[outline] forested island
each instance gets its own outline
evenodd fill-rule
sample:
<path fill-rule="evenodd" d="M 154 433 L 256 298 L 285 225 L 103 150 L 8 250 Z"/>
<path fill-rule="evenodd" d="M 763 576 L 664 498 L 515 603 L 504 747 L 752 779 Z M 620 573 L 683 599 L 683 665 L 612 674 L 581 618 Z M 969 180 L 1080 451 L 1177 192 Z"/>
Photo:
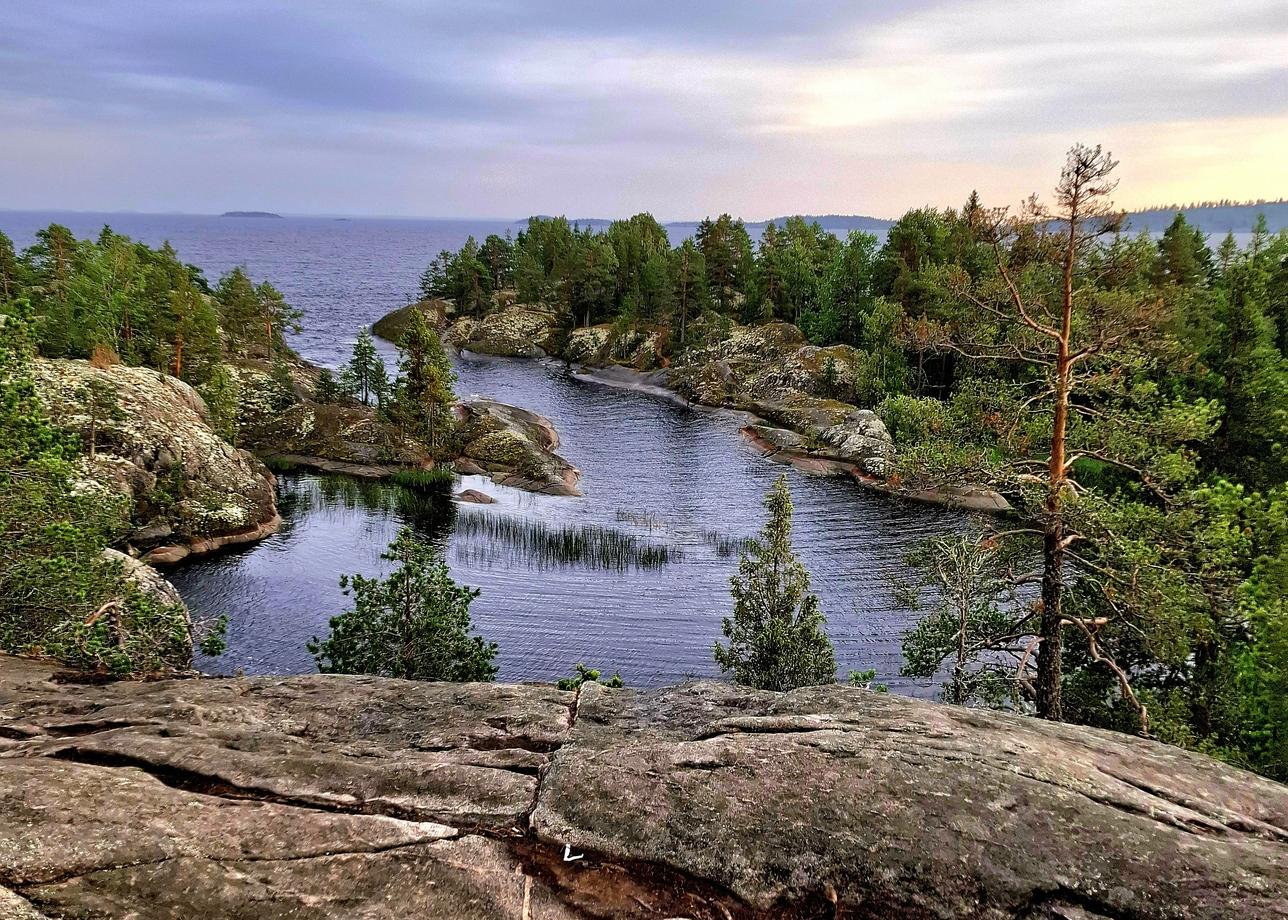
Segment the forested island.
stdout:
<path fill-rule="evenodd" d="M 263 211 L 229 211 L 221 214 L 220 217 L 253 218 L 272 218 L 281 219 L 282 215 L 273 212 Z"/>

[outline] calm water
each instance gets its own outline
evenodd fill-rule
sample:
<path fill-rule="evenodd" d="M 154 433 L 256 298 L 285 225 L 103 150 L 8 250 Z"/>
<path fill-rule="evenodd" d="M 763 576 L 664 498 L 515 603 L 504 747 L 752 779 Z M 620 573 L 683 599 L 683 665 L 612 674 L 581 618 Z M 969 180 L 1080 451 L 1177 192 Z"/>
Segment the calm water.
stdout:
<path fill-rule="evenodd" d="M 501 679 L 548 679 L 567 673 L 578 660 L 620 672 L 632 685 L 653 685 L 716 672 L 709 652 L 729 607 L 728 580 L 738 564 L 728 541 L 753 535 L 762 523 L 761 495 L 783 468 L 762 459 L 738 436 L 739 417 L 680 405 L 668 399 L 577 380 L 556 364 L 496 360 L 459 363 L 458 393 L 487 395 L 549 415 L 561 433 L 561 453 L 581 470 L 584 498 L 539 497 L 469 481 L 501 500 L 496 506 L 453 508 L 449 503 L 409 502 L 396 491 L 360 487 L 347 480 L 284 476 L 282 506 L 286 524 L 280 533 L 244 551 L 193 562 L 168 573 L 197 615 L 229 614 L 229 653 L 205 664 L 212 671 L 297 672 L 313 669 L 303 643 L 345 606 L 336 581 L 341 572 L 382 572 L 379 554 L 404 522 L 442 545 L 455 578 L 483 590 L 474 607 L 479 630 L 500 644 Z M 268 277 L 306 312 L 306 330 L 293 344 L 308 358 L 333 365 L 345 354 L 357 328 L 405 302 L 432 253 L 507 226 L 472 222 L 18 214 L 0 212 L 0 228 L 25 246 L 36 229 L 55 218 L 87 236 L 104 224 L 153 244 L 169 238 L 184 259 L 202 266 L 211 277 L 242 262 L 258 277 Z M 790 472 L 796 511 L 795 542 L 822 599 L 842 669 L 874 667 L 899 690 L 927 692 L 898 680 L 899 640 L 911 616 L 893 608 L 890 585 L 911 542 L 962 522 L 959 515 L 869 494 L 846 482 L 808 477 Z M 478 515 L 502 515 L 551 527 L 599 527 L 634 538 L 640 545 L 671 547 L 672 561 L 652 571 L 558 562 L 503 535 L 482 533 Z"/>

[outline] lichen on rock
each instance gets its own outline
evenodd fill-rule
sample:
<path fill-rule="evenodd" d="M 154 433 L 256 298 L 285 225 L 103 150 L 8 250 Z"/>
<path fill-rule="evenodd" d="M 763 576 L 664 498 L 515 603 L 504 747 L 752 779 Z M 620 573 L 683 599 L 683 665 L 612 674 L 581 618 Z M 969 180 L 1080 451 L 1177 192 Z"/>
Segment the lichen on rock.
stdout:
<path fill-rule="evenodd" d="M 166 542 L 191 547 L 272 527 L 277 518 L 273 477 L 250 452 L 233 447 L 212 431 L 205 403 L 192 387 L 177 379 L 148 369 L 120 366 L 97 368 L 84 360 L 35 360 L 33 368 L 37 389 L 52 418 L 61 426 L 88 438 L 90 415 L 84 401 L 85 386 L 93 379 L 110 383 L 121 410 L 120 417 L 99 420 L 94 461 L 86 461 L 85 476 L 99 486 L 128 497 L 132 507 L 131 542 L 142 548 Z"/>

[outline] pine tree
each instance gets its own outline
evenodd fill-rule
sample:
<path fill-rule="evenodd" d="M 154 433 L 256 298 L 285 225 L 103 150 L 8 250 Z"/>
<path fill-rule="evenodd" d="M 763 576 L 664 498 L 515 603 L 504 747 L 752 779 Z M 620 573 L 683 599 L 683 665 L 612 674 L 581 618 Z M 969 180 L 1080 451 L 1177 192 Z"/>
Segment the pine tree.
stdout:
<path fill-rule="evenodd" d="M 448 410 L 455 398 L 452 389 L 454 373 L 438 334 L 421 311 L 415 310 L 399 344 L 401 355 L 399 368 L 400 376 L 396 399 L 396 414 L 417 434 L 426 436 L 432 451 L 438 446 L 449 416 Z"/>
<path fill-rule="evenodd" d="M 403 527 L 382 558 L 398 565 L 387 578 L 368 578 L 358 574 L 340 577 L 340 586 L 355 606 L 330 620 L 330 632 L 326 640 L 312 639 L 307 646 L 323 673 L 368 674 L 408 679 L 444 681 L 489 681 L 495 679 L 497 646 L 472 633 L 469 605 L 481 592 L 452 580 L 442 556 L 431 545 L 417 541 L 410 528 Z"/>
<path fill-rule="evenodd" d="M 158 318 L 158 329 L 168 355 L 167 370 L 173 376 L 190 381 L 203 381 L 219 357 L 218 321 L 213 308 L 205 296 L 186 283 L 170 292 L 167 299 L 167 308 Z"/>
<path fill-rule="evenodd" d="M 266 280 L 255 287 L 255 293 L 258 306 L 260 323 L 263 325 L 266 354 L 272 355 L 279 350 L 285 349 L 285 334 L 289 332 L 297 335 L 302 329 L 300 321 L 304 313 L 287 304 L 282 293 Z"/>
<path fill-rule="evenodd" d="M 232 345 L 245 347 L 256 341 L 262 341 L 260 300 L 254 285 L 244 267 L 237 266 L 219 280 L 215 293 L 219 311 L 219 319 Z"/>
<path fill-rule="evenodd" d="M 767 690 L 784 690 L 833 682 L 837 673 L 834 649 L 823 628 L 825 624 L 817 596 L 809 592 L 809 574 L 794 553 L 791 544 L 792 504 L 786 476 L 779 476 L 763 501 L 770 516 L 759 538 L 753 540 L 740 560 L 739 573 L 732 579 L 733 615 L 722 620 L 722 631 L 729 645 L 715 644 L 714 655 L 719 666 L 739 684 Z"/>
<path fill-rule="evenodd" d="M 12 241 L 8 236 L 0 231 L 0 304 L 16 299 L 22 284 L 21 269 Z"/>

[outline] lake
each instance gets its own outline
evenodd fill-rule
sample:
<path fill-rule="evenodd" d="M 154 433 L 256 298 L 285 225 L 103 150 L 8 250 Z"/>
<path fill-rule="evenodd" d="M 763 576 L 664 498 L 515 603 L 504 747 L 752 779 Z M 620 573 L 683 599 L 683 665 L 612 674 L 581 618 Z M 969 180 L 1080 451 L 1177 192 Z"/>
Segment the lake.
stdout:
<path fill-rule="evenodd" d="M 418 500 L 397 490 L 314 476 L 282 476 L 283 529 L 277 535 L 246 549 L 190 562 L 167 572 L 197 616 L 229 615 L 229 651 L 201 665 L 212 672 L 295 673 L 314 669 L 304 643 L 346 605 L 337 583 L 340 573 L 385 571 L 380 553 L 404 523 L 441 545 L 455 579 L 482 589 L 473 609 L 479 631 L 500 645 L 500 679 L 551 679 L 568 673 L 578 661 L 621 673 L 630 685 L 646 686 L 717 674 L 710 650 L 730 609 L 729 579 L 736 569 L 739 541 L 756 533 L 763 521 L 762 495 L 784 468 L 761 458 L 737 433 L 743 419 L 733 413 L 689 407 L 667 398 L 577 379 L 559 364 L 505 360 L 458 361 L 458 394 L 489 396 L 551 417 L 563 441 L 559 451 L 582 472 L 582 498 L 536 496 L 497 487 L 485 480 L 466 482 L 500 499 L 491 507 Z M 145 215 L 0 214 L 0 227 L 24 247 L 36 229 L 56 219 L 87 237 L 103 224 L 152 244 L 170 239 L 184 260 L 200 265 L 212 279 L 235 264 L 246 264 L 255 278 L 268 278 L 305 312 L 305 331 L 291 343 L 312 361 L 332 365 L 344 360 L 357 329 L 407 301 L 425 264 L 439 250 L 512 226 L 499 222 L 231 218 Z M 794 541 L 823 603 L 842 671 L 872 667 L 898 691 L 927 694 L 934 688 L 898 679 L 900 639 L 913 617 L 893 604 L 892 581 L 902 576 L 902 557 L 918 539 L 962 524 L 959 514 L 874 494 L 846 481 L 813 478 L 789 471 L 796 514 Z M 667 550 L 668 560 L 655 568 L 563 559 L 556 545 L 569 534 Z"/>

